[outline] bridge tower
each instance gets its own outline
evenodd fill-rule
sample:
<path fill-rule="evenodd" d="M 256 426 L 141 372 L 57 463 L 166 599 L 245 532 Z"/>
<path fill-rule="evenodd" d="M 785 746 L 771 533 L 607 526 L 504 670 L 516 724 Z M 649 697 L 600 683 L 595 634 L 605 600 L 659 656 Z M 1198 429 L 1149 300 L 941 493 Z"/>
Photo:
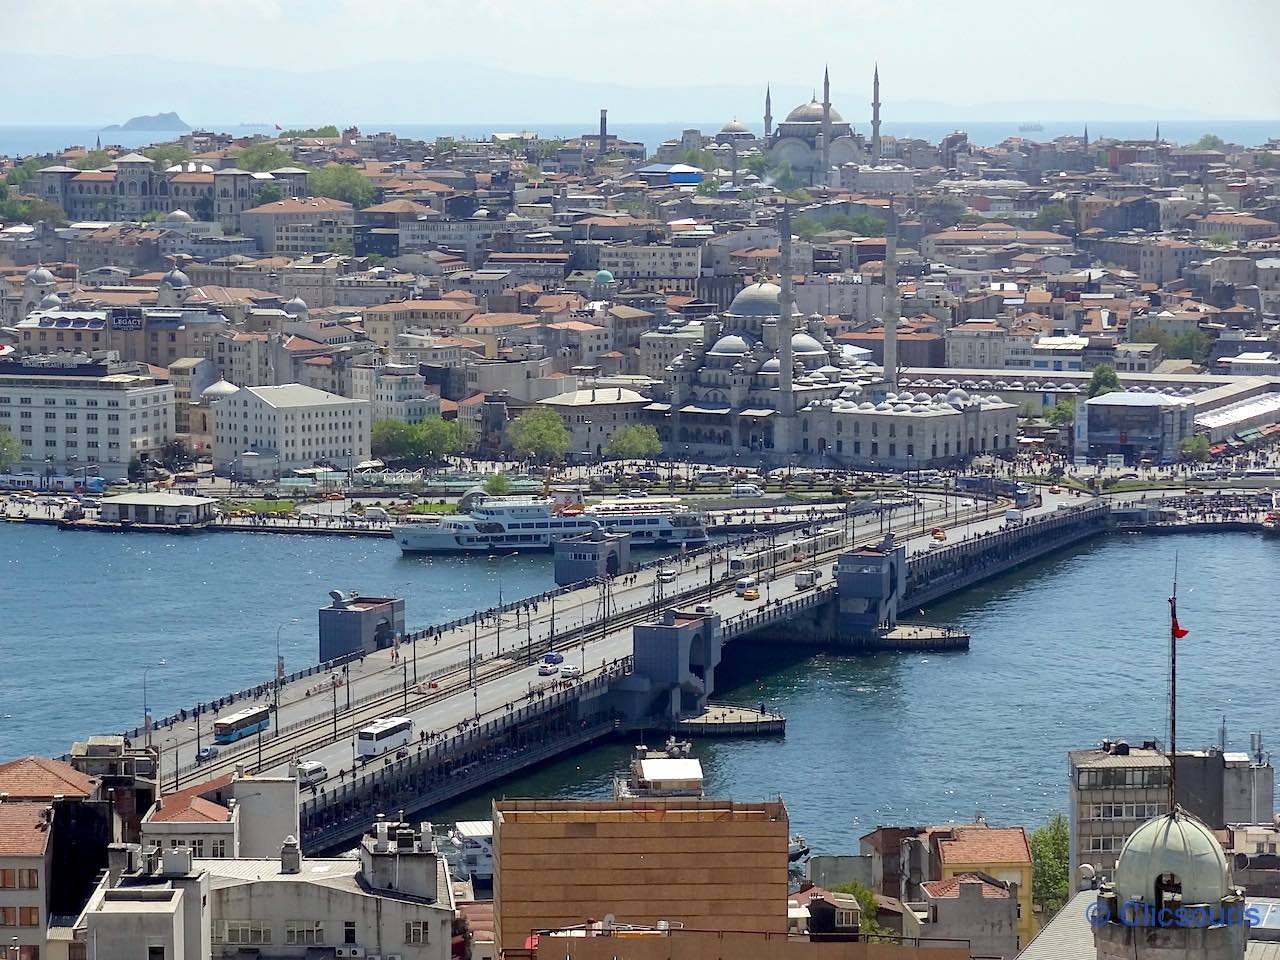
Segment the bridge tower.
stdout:
<path fill-rule="evenodd" d="M 906 586 L 907 564 L 905 546 L 896 543 L 890 533 L 881 544 L 858 549 L 841 555 L 837 565 L 838 607 L 837 626 L 841 639 L 852 640 L 871 639 L 897 625 L 899 604 Z"/>

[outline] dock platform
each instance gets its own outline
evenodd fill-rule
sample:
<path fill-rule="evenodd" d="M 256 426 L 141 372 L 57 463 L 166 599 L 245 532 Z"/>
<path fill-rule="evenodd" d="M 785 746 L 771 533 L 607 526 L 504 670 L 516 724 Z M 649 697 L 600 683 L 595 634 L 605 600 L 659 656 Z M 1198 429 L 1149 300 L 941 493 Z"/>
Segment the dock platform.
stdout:
<path fill-rule="evenodd" d="M 879 641 L 873 644 L 873 649 L 891 651 L 934 651 L 969 650 L 971 636 L 966 632 L 949 627 L 915 623 L 899 623 L 894 629 L 887 631 L 880 636 Z"/>
<path fill-rule="evenodd" d="M 782 714 L 737 705 L 709 704 L 706 712 L 695 717 L 684 718 L 672 724 L 671 728 L 676 734 L 696 739 L 709 737 L 772 736 L 785 736 L 786 720 Z"/>

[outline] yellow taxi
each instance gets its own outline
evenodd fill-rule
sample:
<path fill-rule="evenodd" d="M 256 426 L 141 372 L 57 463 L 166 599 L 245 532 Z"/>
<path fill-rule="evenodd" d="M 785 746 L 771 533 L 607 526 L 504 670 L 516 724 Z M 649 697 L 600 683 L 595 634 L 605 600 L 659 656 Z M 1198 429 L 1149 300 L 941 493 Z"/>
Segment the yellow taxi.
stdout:
<path fill-rule="evenodd" d="M 758 589 L 753 587 L 745 590 L 742 595 L 742 599 L 749 601 L 755 601 L 760 599 L 760 593 Z"/>

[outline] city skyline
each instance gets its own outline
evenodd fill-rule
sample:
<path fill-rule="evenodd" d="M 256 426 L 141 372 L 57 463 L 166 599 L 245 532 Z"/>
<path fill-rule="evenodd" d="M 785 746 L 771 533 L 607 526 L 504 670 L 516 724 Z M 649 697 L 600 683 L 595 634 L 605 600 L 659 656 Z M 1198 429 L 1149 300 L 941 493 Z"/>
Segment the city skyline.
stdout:
<path fill-rule="evenodd" d="M 604 104 L 636 122 L 737 117 L 755 119 L 766 82 L 783 104 L 802 97 L 820 83 L 823 60 L 831 65 L 833 98 L 855 122 L 862 119 L 871 71 L 878 61 L 886 87 L 887 120 L 991 120 L 1273 118 L 1280 116 L 1280 65 L 1267 55 L 1266 40 L 1280 25 L 1280 7 L 1246 0 L 1227 4 L 1235 24 L 1252 23 L 1256 29 L 1197 33 L 1194 54 L 1204 62 L 1230 61 L 1240 96 L 1224 115 L 1220 86 L 1206 82 L 1203 71 L 1154 69 L 1148 57 L 1133 56 L 1133 38 L 1141 35 L 1145 49 L 1181 50 L 1198 7 L 1188 1 L 1110 7 L 1090 2 L 1022 43 L 1013 43 L 1028 15 L 1025 6 L 1001 2 L 984 7 L 985 30 L 1001 42 L 957 49 L 953 38 L 975 28 L 972 14 L 950 6 L 915 1 L 887 9 L 863 3 L 839 8 L 758 0 L 744 4 L 670 8 L 665 0 L 634 21 L 575 0 L 537 7 L 446 2 L 420 7 L 381 0 L 357 6 L 343 0 L 325 0 L 302 8 L 290 0 L 257 0 L 232 6 L 221 0 L 179 5 L 165 0 L 129 0 L 106 9 L 74 0 L 21 5 L 7 17 L 13 64 L 21 74 L 72 48 L 86 53 L 74 78 L 45 74 L 40 98 L 11 106 L 9 122 L 121 121 L 130 114 L 175 110 L 191 122 L 288 122 L 371 116 L 386 120 L 565 120 Z M 198 17 L 203 43 L 172 57 L 172 26 L 183 17 Z M 113 84 L 98 91 L 80 81 L 86 76 L 109 77 L 126 65 L 137 82 L 125 91 Z M 193 64 L 219 67 L 218 84 L 174 81 Z M 645 56 L 623 56 L 620 37 Z M 686 55 L 682 38 L 696 38 L 696 56 Z M 483 36 L 483 43 L 456 43 L 460 36 Z M 761 24 L 779 41 L 763 45 Z M 60 22 L 56 35 L 46 30 L 51 14 Z M 1096 14 L 1106 14 L 1107 31 L 1098 31 Z"/>

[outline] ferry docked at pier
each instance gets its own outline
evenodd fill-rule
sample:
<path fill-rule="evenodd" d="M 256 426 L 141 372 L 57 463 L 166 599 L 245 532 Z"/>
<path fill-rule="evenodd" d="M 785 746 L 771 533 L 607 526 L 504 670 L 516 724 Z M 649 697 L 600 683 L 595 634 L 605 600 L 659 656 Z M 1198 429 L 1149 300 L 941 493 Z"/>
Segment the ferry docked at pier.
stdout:
<path fill-rule="evenodd" d="M 505 496 L 485 498 L 466 515 L 442 517 L 439 521 L 408 522 L 393 525 L 390 530 L 403 553 L 494 552 L 550 549 L 556 541 L 597 531 L 630 534 L 632 546 L 700 546 L 708 540 L 703 515 L 667 498 L 644 501 L 609 501 L 594 506 L 560 505 L 553 497 Z"/>

